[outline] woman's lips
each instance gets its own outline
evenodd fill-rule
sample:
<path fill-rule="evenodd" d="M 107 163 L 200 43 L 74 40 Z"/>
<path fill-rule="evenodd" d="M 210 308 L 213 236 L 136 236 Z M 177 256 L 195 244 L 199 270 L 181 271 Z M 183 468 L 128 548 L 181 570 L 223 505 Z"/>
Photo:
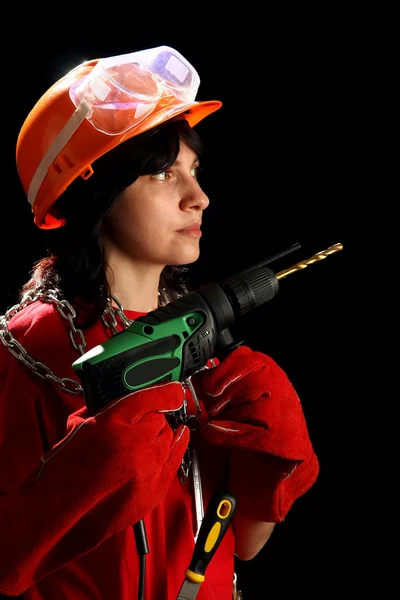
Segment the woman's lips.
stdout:
<path fill-rule="evenodd" d="M 200 238 L 202 235 L 202 233 L 199 225 L 195 225 L 179 230 L 178 233 L 185 235 L 192 236 L 190 237 Z"/>

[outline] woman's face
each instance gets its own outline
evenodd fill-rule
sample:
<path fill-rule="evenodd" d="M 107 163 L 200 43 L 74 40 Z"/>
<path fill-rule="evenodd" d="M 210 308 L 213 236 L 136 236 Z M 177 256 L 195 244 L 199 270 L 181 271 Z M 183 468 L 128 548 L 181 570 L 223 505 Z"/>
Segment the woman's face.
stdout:
<path fill-rule="evenodd" d="M 207 195 L 203 192 L 197 180 L 197 170 L 199 163 L 197 156 L 188 146 L 181 142 L 180 151 L 176 161 L 167 171 L 158 174 L 141 176 L 131 185 L 123 191 L 122 195 L 109 216 L 109 227 L 105 241 L 107 257 L 130 259 L 134 261 L 156 264 L 162 267 L 168 264 L 182 265 L 194 262 L 199 258 L 202 215 L 209 202 Z"/>

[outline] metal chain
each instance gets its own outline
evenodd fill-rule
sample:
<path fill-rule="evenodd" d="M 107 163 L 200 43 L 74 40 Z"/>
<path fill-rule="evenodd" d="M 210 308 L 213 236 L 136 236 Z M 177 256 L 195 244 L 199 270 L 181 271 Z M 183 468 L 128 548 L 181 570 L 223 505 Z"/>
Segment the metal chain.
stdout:
<path fill-rule="evenodd" d="M 66 377 L 60 378 L 47 366 L 41 362 L 34 359 L 14 337 L 8 328 L 8 324 L 12 317 L 30 304 L 38 300 L 54 304 L 62 318 L 68 321 L 70 329 L 69 334 L 72 345 L 82 356 L 85 352 L 86 344 L 83 332 L 75 326 L 76 312 L 68 301 L 57 298 L 56 292 L 52 290 L 44 291 L 36 290 L 26 294 L 20 303 L 9 308 L 4 315 L 0 316 L 0 337 L 2 342 L 16 358 L 42 379 L 53 382 L 64 392 L 77 395 L 83 393 L 83 388 L 78 382 Z M 132 323 L 123 312 L 123 307 L 113 295 L 107 298 L 107 304 L 101 319 L 105 328 L 110 330 L 112 334 L 118 333 L 118 325 L 117 316 L 125 329 Z M 117 307 L 111 304 L 113 300 Z"/>

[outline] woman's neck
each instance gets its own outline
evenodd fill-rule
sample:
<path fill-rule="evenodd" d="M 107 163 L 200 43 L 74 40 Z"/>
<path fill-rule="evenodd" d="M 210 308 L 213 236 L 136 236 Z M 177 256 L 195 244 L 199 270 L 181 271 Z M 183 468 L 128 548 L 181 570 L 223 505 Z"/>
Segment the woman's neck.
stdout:
<path fill-rule="evenodd" d="M 159 284 L 162 267 L 154 265 L 134 264 L 122 265 L 120 260 L 115 263 L 109 264 L 108 275 L 108 279 L 111 293 L 120 302 L 124 309 L 139 312 L 149 312 L 158 308 L 158 300 Z"/>

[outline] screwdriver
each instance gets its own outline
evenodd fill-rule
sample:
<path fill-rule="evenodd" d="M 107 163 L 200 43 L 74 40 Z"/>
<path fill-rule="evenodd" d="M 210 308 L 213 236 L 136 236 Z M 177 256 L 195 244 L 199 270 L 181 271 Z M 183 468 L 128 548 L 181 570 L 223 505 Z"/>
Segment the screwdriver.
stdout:
<path fill-rule="evenodd" d="M 217 492 L 210 501 L 206 509 L 199 532 L 190 564 L 185 573 L 185 578 L 178 595 L 177 600 L 195 600 L 201 584 L 205 579 L 205 571 L 221 542 L 232 521 L 236 506 L 236 499 L 230 492 Z"/>

